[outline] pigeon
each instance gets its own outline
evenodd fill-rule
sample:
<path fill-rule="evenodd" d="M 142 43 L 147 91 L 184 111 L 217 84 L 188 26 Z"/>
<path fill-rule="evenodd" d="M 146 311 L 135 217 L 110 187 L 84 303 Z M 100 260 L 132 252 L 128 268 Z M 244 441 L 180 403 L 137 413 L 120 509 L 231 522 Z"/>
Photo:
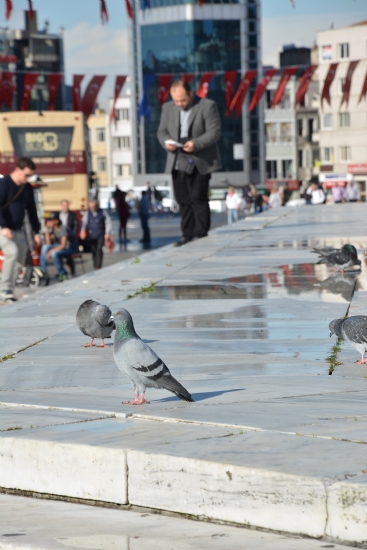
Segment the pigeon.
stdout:
<path fill-rule="evenodd" d="M 346 301 L 350 300 L 354 290 L 356 283 L 357 276 L 356 272 L 348 272 L 342 273 L 339 271 L 333 273 L 330 277 L 320 282 L 319 287 L 332 293 L 337 295 L 341 295 Z"/>
<path fill-rule="evenodd" d="M 333 249 L 329 247 L 322 249 L 313 248 L 313 251 L 319 254 L 321 258 L 316 264 L 327 264 L 336 267 L 344 273 L 345 269 L 358 264 L 361 268 L 361 260 L 358 259 L 357 250 L 353 245 L 347 244 L 341 247 L 341 249 Z"/>
<path fill-rule="evenodd" d="M 149 402 L 145 400 L 145 394 L 146 388 L 159 388 L 166 389 L 171 392 L 184 401 L 190 402 L 194 401 L 189 393 L 171 374 L 168 368 L 152 349 L 145 343 L 141 339 L 136 333 L 131 315 L 127 310 L 122 309 L 114 315 L 116 326 L 116 331 L 114 341 L 114 359 L 117 366 L 122 371 L 128 376 L 135 390 L 135 398 L 131 401 L 124 402 L 124 404 L 141 405 Z"/>
<path fill-rule="evenodd" d="M 354 348 L 361 353 L 362 357 L 359 361 L 356 361 L 357 364 L 367 364 L 367 359 L 364 358 L 364 354 L 367 350 L 367 316 L 362 316 L 358 315 L 347 318 L 336 319 L 332 321 L 329 326 L 330 332 L 330 337 L 334 334 L 338 337 L 346 341 Z"/>
<path fill-rule="evenodd" d="M 92 300 L 84 301 L 79 308 L 76 315 L 76 320 L 78 328 L 86 335 L 91 337 L 91 342 L 83 347 L 92 347 L 94 338 L 99 338 L 103 340 L 99 347 L 107 347 L 104 342 L 104 338 L 110 338 L 112 331 L 116 329 L 111 310 L 108 306 L 99 304 L 98 302 Z"/>

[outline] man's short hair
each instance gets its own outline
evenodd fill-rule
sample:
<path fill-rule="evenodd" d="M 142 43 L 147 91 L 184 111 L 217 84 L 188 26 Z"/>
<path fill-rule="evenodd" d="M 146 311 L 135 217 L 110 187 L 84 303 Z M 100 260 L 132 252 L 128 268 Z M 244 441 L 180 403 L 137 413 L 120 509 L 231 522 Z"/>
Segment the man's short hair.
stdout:
<path fill-rule="evenodd" d="M 182 79 L 177 79 L 179 80 L 175 80 L 171 85 L 170 90 L 180 87 L 184 88 L 184 89 L 188 95 L 191 93 L 191 88 L 189 83 Z"/>
<path fill-rule="evenodd" d="M 26 169 L 24 168 L 28 168 L 33 171 L 37 170 L 36 169 L 36 166 L 32 159 L 30 158 L 24 157 L 20 157 L 17 162 L 16 167 L 22 170 Z"/>
<path fill-rule="evenodd" d="M 70 201 L 67 199 L 62 199 L 60 202 L 60 204 L 64 202 L 68 202 L 66 203 L 70 204 Z"/>

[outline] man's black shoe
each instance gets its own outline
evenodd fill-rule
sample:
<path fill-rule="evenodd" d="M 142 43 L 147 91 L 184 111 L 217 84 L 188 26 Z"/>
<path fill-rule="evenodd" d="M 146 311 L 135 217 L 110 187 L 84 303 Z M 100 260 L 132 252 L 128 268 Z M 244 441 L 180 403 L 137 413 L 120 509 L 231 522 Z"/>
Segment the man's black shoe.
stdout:
<path fill-rule="evenodd" d="M 192 240 L 192 238 L 183 237 L 178 241 L 174 243 L 175 248 L 176 247 L 179 247 L 186 244 Z"/>

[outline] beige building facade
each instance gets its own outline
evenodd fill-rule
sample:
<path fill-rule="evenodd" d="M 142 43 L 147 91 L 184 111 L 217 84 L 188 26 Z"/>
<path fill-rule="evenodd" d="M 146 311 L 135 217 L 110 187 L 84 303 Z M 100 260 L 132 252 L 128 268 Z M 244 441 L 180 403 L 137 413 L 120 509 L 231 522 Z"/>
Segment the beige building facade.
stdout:
<path fill-rule="evenodd" d="M 94 177 L 98 179 L 99 187 L 111 187 L 112 183 L 111 164 L 111 143 L 109 123 L 109 116 L 103 109 L 96 109 L 94 114 L 91 115 L 88 120 L 89 134 L 92 162 L 92 169 L 94 173 Z"/>
<path fill-rule="evenodd" d="M 359 185 L 362 196 L 362 200 L 366 200 L 367 182 L 367 100 L 363 99 L 358 103 L 367 70 L 367 20 L 347 27 L 317 32 L 317 42 L 319 57 L 319 66 L 318 70 L 320 99 L 327 72 L 331 63 L 338 63 L 335 77 L 330 89 L 331 105 L 324 101 L 320 108 L 320 128 L 319 133 L 320 155 L 320 172 L 324 179 L 332 178 L 345 181 L 352 176 Z M 349 103 L 341 105 L 343 94 L 343 88 L 350 62 L 359 60 L 352 77 Z"/>

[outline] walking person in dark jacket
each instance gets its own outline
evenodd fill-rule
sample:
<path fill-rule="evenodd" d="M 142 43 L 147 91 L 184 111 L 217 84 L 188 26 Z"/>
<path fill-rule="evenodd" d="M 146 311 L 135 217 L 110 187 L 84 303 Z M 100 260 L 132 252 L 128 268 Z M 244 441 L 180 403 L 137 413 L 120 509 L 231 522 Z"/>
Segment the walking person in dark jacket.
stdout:
<path fill-rule="evenodd" d="M 100 208 L 96 200 L 91 200 L 89 203 L 89 209 L 84 214 L 82 222 L 82 226 L 80 236 L 82 240 L 86 239 L 88 230 L 88 240 L 89 240 L 92 253 L 94 268 L 99 270 L 102 266 L 104 241 L 111 235 L 112 229 L 112 224 L 110 216 Z"/>
<path fill-rule="evenodd" d="M 141 226 L 143 231 L 143 237 L 140 242 L 146 243 L 150 243 L 151 238 L 150 237 L 150 231 L 148 223 L 149 215 L 150 204 L 148 192 L 143 190 L 141 199 L 139 205 L 139 213 L 141 222 Z"/>
<path fill-rule="evenodd" d="M 4 254 L 5 258 L 3 263 L 2 278 L 0 290 L 0 299 L 4 301 L 15 301 L 14 292 L 15 283 L 26 256 L 27 246 L 25 235 L 22 228 L 26 210 L 33 231 L 35 244 L 41 245 L 42 243 L 39 233 L 40 227 L 32 188 L 28 180 L 34 173 L 36 166 L 30 158 L 20 158 L 13 172 L 0 179 L 0 247 Z"/>

